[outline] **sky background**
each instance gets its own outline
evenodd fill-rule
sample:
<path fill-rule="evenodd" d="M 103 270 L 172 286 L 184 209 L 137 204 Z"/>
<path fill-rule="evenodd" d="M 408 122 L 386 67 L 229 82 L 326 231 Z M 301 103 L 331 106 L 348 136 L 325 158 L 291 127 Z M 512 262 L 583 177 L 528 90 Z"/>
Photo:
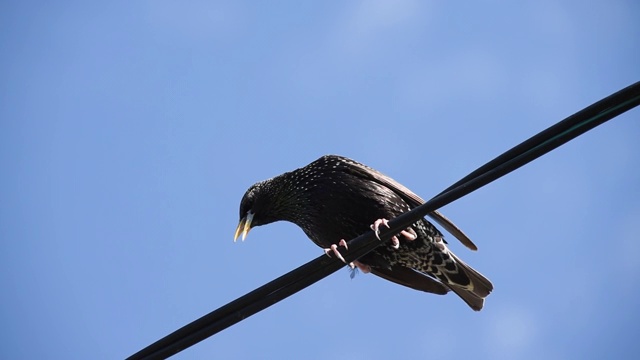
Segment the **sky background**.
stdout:
<path fill-rule="evenodd" d="M 3 1 L 0 5 L 0 306 L 0 359 L 122 359 L 186 324 L 321 254 L 296 225 L 281 223 L 254 229 L 244 243 L 232 242 L 241 197 L 252 183 L 305 165 L 326 153 L 345 155 L 379 169 L 427 199 L 517 143 L 640 78 L 640 4 L 636 1 L 384 1 L 249 2 L 239 1 Z M 349 359 L 568 359 L 637 358 L 640 284 L 640 109 L 634 109 L 505 177 L 441 209 L 480 246 L 472 253 L 448 236 L 453 251 L 493 281 L 495 288 L 482 312 L 472 312 L 456 295 L 435 296 L 400 287 L 371 275 L 358 274 L 352 281 L 346 268 L 174 357 L 178 359 L 251 359 L 264 358 Z"/>

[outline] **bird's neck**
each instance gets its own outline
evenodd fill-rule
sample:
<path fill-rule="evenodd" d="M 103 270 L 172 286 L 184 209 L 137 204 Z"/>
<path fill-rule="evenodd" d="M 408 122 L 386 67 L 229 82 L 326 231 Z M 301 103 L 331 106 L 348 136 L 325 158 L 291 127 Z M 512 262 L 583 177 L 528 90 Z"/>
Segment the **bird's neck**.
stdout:
<path fill-rule="evenodd" d="M 277 220 L 282 220 L 291 222 L 305 229 L 307 217 L 311 215 L 309 211 L 314 211 L 314 206 L 310 202 L 308 194 L 309 188 L 304 188 L 301 183 L 294 181 L 297 179 L 289 177 L 289 173 L 284 174 L 275 178 L 270 182 L 268 191 L 273 197 L 273 213 Z"/>

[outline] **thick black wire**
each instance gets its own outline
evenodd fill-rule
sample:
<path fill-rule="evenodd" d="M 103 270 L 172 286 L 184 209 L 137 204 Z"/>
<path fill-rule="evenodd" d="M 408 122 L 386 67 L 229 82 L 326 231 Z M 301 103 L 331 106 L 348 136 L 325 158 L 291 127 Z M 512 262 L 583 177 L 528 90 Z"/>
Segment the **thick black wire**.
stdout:
<path fill-rule="evenodd" d="M 380 234 L 382 241 L 378 241 L 372 232 L 368 232 L 348 242 L 350 251 L 342 253 L 346 261 L 350 262 L 364 255 L 390 239 L 391 235 L 400 231 L 429 213 L 501 177 L 620 114 L 640 104 L 640 82 L 637 82 L 561 121 L 518 145 L 471 173 L 424 204 L 391 220 L 388 228 Z M 147 359 L 162 359 L 173 355 L 303 289 L 343 267 L 345 263 L 323 255 L 210 313 L 159 340 L 129 357 L 128 360 Z"/>

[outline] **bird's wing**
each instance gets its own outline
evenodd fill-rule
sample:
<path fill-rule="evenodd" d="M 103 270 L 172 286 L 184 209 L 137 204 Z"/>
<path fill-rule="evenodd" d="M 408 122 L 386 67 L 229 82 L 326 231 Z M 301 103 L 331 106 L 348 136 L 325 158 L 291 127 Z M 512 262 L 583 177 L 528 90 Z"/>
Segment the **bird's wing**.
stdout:
<path fill-rule="evenodd" d="M 357 176 L 370 179 L 392 190 L 402 198 L 413 208 L 426 203 L 423 199 L 403 185 L 391 178 L 370 167 L 347 158 L 341 158 L 346 162 L 353 166 L 350 168 Z M 436 210 L 428 214 L 428 215 L 447 231 L 459 240 L 465 246 L 474 251 L 478 249 L 477 247 L 466 234 L 447 218 Z"/>
<path fill-rule="evenodd" d="M 464 245 L 468 248 L 472 250 L 477 251 L 477 247 L 465 233 L 460 229 L 452 222 L 437 210 L 430 213 L 429 216 L 456 238 Z"/>
<path fill-rule="evenodd" d="M 389 281 L 414 289 L 435 294 L 442 295 L 446 294 L 449 290 L 448 288 L 438 281 L 426 275 L 405 267 L 395 265 L 388 268 L 381 267 L 379 268 L 371 268 L 371 273 Z"/>

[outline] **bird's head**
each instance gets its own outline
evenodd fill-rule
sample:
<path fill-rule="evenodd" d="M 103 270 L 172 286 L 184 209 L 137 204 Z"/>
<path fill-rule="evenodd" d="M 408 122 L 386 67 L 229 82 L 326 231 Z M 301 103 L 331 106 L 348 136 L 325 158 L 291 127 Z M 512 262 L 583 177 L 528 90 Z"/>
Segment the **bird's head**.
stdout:
<path fill-rule="evenodd" d="M 272 183 L 273 179 L 269 179 L 252 185 L 246 192 L 241 200 L 239 216 L 240 220 L 235 232 L 234 243 L 240 235 L 243 242 L 249 231 L 254 227 L 271 223 L 275 221 L 282 220 L 282 218 L 278 218 L 277 204 L 278 197 L 276 192 Z"/>

